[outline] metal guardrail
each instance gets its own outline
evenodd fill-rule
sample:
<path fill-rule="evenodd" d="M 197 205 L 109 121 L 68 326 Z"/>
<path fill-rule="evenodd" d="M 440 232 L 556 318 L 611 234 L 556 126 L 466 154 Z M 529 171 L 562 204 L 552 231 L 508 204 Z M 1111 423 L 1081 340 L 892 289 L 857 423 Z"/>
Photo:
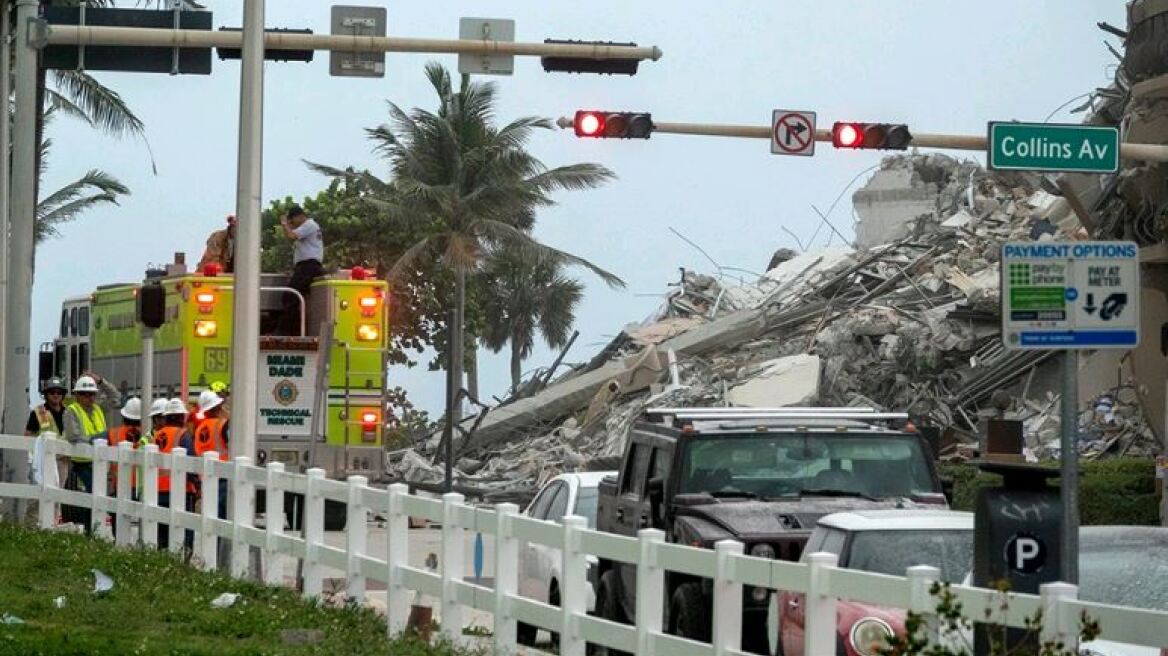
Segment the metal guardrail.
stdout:
<path fill-rule="evenodd" d="M 570 515 L 557 524 L 520 516 L 516 505 L 504 503 L 489 509 L 466 505 L 462 494 L 448 493 L 440 500 L 410 495 L 405 484 L 373 489 L 364 476 L 350 476 L 346 482 L 327 480 L 322 469 L 311 469 L 304 475 L 285 472 L 282 462 L 256 468 L 249 457 L 221 463 L 214 452 L 195 459 L 180 449 L 164 455 L 153 444 L 136 451 L 128 444 L 70 445 L 58 439 L 0 435 L 0 449 L 40 453 L 43 472 L 55 472 L 56 455 L 92 456 L 94 481 L 105 481 L 111 465 L 118 464 L 116 496 L 108 496 L 104 484 L 87 493 L 61 489 L 47 479 L 38 484 L 0 483 L 0 497 L 39 499 L 39 526 L 52 527 L 57 503 L 91 507 L 95 526 L 113 514 L 119 546 L 131 546 L 130 518 L 142 520 L 141 540 L 154 547 L 158 523 L 170 524 L 168 549 L 182 549 L 182 529 L 195 531 L 195 551 L 208 571 L 217 567 L 217 537 L 231 539 L 230 570 L 236 578 L 248 575 L 250 547 L 263 551 L 263 581 L 278 585 L 283 579 L 278 556 L 303 558 L 303 595 L 320 597 L 327 568 L 344 572 L 348 597 L 363 598 L 369 579 L 386 582 L 388 634 L 404 631 L 415 590 L 441 599 L 441 636 L 457 645 L 471 640 L 462 634 L 464 612 L 471 607 L 494 614 L 493 639 L 496 653 L 511 653 L 516 647 L 516 623 L 520 621 L 560 634 L 560 655 L 583 656 L 588 642 L 637 654 L 740 655 L 743 585 L 805 593 L 805 654 L 835 654 L 837 599 L 844 598 L 932 615 L 936 602 L 927 591 L 940 572 L 931 566 L 910 567 L 904 578 L 837 568 L 835 554 L 811 553 L 807 564 L 744 556 L 742 542 L 723 540 L 711 550 L 666 543 L 663 531 L 643 528 L 635 539 L 587 529 L 585 518 Z M 1023 628 L 1039 609 L 1044 615 L 1042 638 L 1074 644 L 1081 612 L 1100 622 L 1102 639 L 1150 647 L 1168 647 L 1168 612 L 1082 602 L 1074 585 L 1056 583 L 1043 586 L 1040 595 L 1014 594 L 963 586 L 951 587 L 968 618 Z M 662 624 L 666 571 L 688 571 L 713 580 L 713 641 L 707 645 L 666 634 Z M 636 564 L 637 624 L 618 624 L 588 615 L 585 606 L 589 555 Z M 549 546 L 561 551 L 560 607 L 526 599 L 518 594 L 519 545 L 523 541 Z M 439 574 L 408 565 L 409 516 L 440 522 L 443 534 Z M 173 482 L 190 473 L 201 477 L 204 497 L 201 514 L 158 506 L 157 473 L 168 468 Z M 304 535 L 286 535 L 281 521 L 255 527 L 250 502 L 257 488 L 265 488 L 269 516 L 283 515 L 284 490 L 306 495 Z M 463 580 L 467 564 L 465 531 L 494 536 L 494 589 Z M 324 543 L 324 500 L 347 503 L 348 529 L 344 548 Z M 367 509 L 387 517 L 388 547 L 383 554 L 369 553 L 365 521 Z M 217 519 L 218 478 L 230 481 L 232 520 Z M 137 467 L 143 479 L 142 501 L 130 500 L 130 471 Z"/>

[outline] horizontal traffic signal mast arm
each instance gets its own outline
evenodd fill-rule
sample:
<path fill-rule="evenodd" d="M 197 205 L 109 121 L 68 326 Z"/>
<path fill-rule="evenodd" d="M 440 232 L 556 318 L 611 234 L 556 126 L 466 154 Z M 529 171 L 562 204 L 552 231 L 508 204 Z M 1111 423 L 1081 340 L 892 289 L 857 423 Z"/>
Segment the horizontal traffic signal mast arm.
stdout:
<path fill-rule="evenodd" d="M 653 121 L 653 133 L 664 133 L 741 138 L 771 139 L 771 128 L 766 126 L 690 123 L 670 123 Z M 914 132 L 909 147 L 916 147 L 979 151 L 985 152 L 988 144 L 986 135 L 919 134 Z M 1135 143 L 1120 143 L 1120 157 L 1130 160 L 1162 162 L 1168 162 L 1168 145 Z M 815 135 L 815 141 L 832 143 L 832 131 L 828 129 L 817 129 Z M 556 123 L 562 128 L 569 129 L 573 128 L 573 119 L 563 116 Z"/>
<path fill-rule="evenodd" d="M 566 57 L 592 59 L 610 59 L 659 60 L 663 53 L 657 46 L 631 46 L 579 43 L 570 44 L 511 42 L 484 40 L 434 39 L 341 35 L 279 33 L 267 32 L 264 36 L 264 49 L 297 50 L 323 50 L 345 52 L 397 52 Z M 46 39 L 47 45 L 206 48 L 241 48 L 242 32 L 225 31 L 59 25 L 50 25 Z"/>

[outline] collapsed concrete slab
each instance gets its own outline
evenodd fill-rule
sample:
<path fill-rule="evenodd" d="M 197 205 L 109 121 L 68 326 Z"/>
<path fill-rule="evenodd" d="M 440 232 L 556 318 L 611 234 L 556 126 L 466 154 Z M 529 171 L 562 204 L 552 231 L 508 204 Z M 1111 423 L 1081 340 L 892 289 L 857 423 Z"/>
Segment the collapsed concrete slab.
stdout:
<path fill-rule="evenodd" d="M 800 354 L 770 360 L 761 364 L 756 373 L 748 374 L 746 382 L 729 389 L 725 399 L 735 406 L 760 407 L 808 406 L 817 403 L 820 377 L 820 359 L 817 355 Z"/>

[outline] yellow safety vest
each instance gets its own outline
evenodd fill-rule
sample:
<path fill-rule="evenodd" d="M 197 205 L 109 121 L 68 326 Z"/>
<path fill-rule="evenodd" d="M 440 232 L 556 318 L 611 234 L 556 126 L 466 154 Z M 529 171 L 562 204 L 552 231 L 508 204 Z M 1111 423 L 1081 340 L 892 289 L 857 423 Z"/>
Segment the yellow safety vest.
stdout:
<path fill-rule="evenodd" d="M 108 438 L 108 434 L 104 414 L 100 406 L 95 403 L 92 407 L 94 412 L 90 416 L 79 403 L 75 402 L 66 407 L 69 411 L 73 412 L 80 422 L 84 434 L 83 439 L 91 444 L 95 439 Z M 91 462 L 93 458 L 85 457 L 72 457 L 73 462 Z"/>
<path fill-rule="evenodd" d="M 34 412 L 37 418 L 39 426 L 38 434 L 52 433 L 56 434 L 60 437 L 61 430 L 59 430 L 53 416 L 48 408 L 43 404 L 34 407 Z"/>

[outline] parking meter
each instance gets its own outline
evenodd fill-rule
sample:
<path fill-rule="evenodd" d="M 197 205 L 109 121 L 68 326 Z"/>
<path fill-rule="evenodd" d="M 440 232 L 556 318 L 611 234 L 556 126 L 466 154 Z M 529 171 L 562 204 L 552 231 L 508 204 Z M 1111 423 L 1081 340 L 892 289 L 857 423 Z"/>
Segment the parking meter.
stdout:
<path fill-rule="evenodd" d="M 992 589 L 1005 579 L 1011 592 L 1038 593 L 1040 585 L 1061 580 L 1061 507 L 1059 490 L 1047 483 L 1048 479 L 1060 475 L 1057 469 L 1013 462 L 983 461 L 977 464 L 982 471 L 1003 475 L 1003 484 L 999 487 L 985 488 L 979 491 L 974 516 L 974 556 L 973 585 Z M 1011 645 L 1019 644 L 1025 635 L 1025 630 L 1019 629 L 1008 632 L 1007 642 Z M 986 646 L 984 632 L 979 630 L 977 634 L 977 653 L 983 653 Z M 1037 645 L 1037 635 L 1032 639 Z"/>

